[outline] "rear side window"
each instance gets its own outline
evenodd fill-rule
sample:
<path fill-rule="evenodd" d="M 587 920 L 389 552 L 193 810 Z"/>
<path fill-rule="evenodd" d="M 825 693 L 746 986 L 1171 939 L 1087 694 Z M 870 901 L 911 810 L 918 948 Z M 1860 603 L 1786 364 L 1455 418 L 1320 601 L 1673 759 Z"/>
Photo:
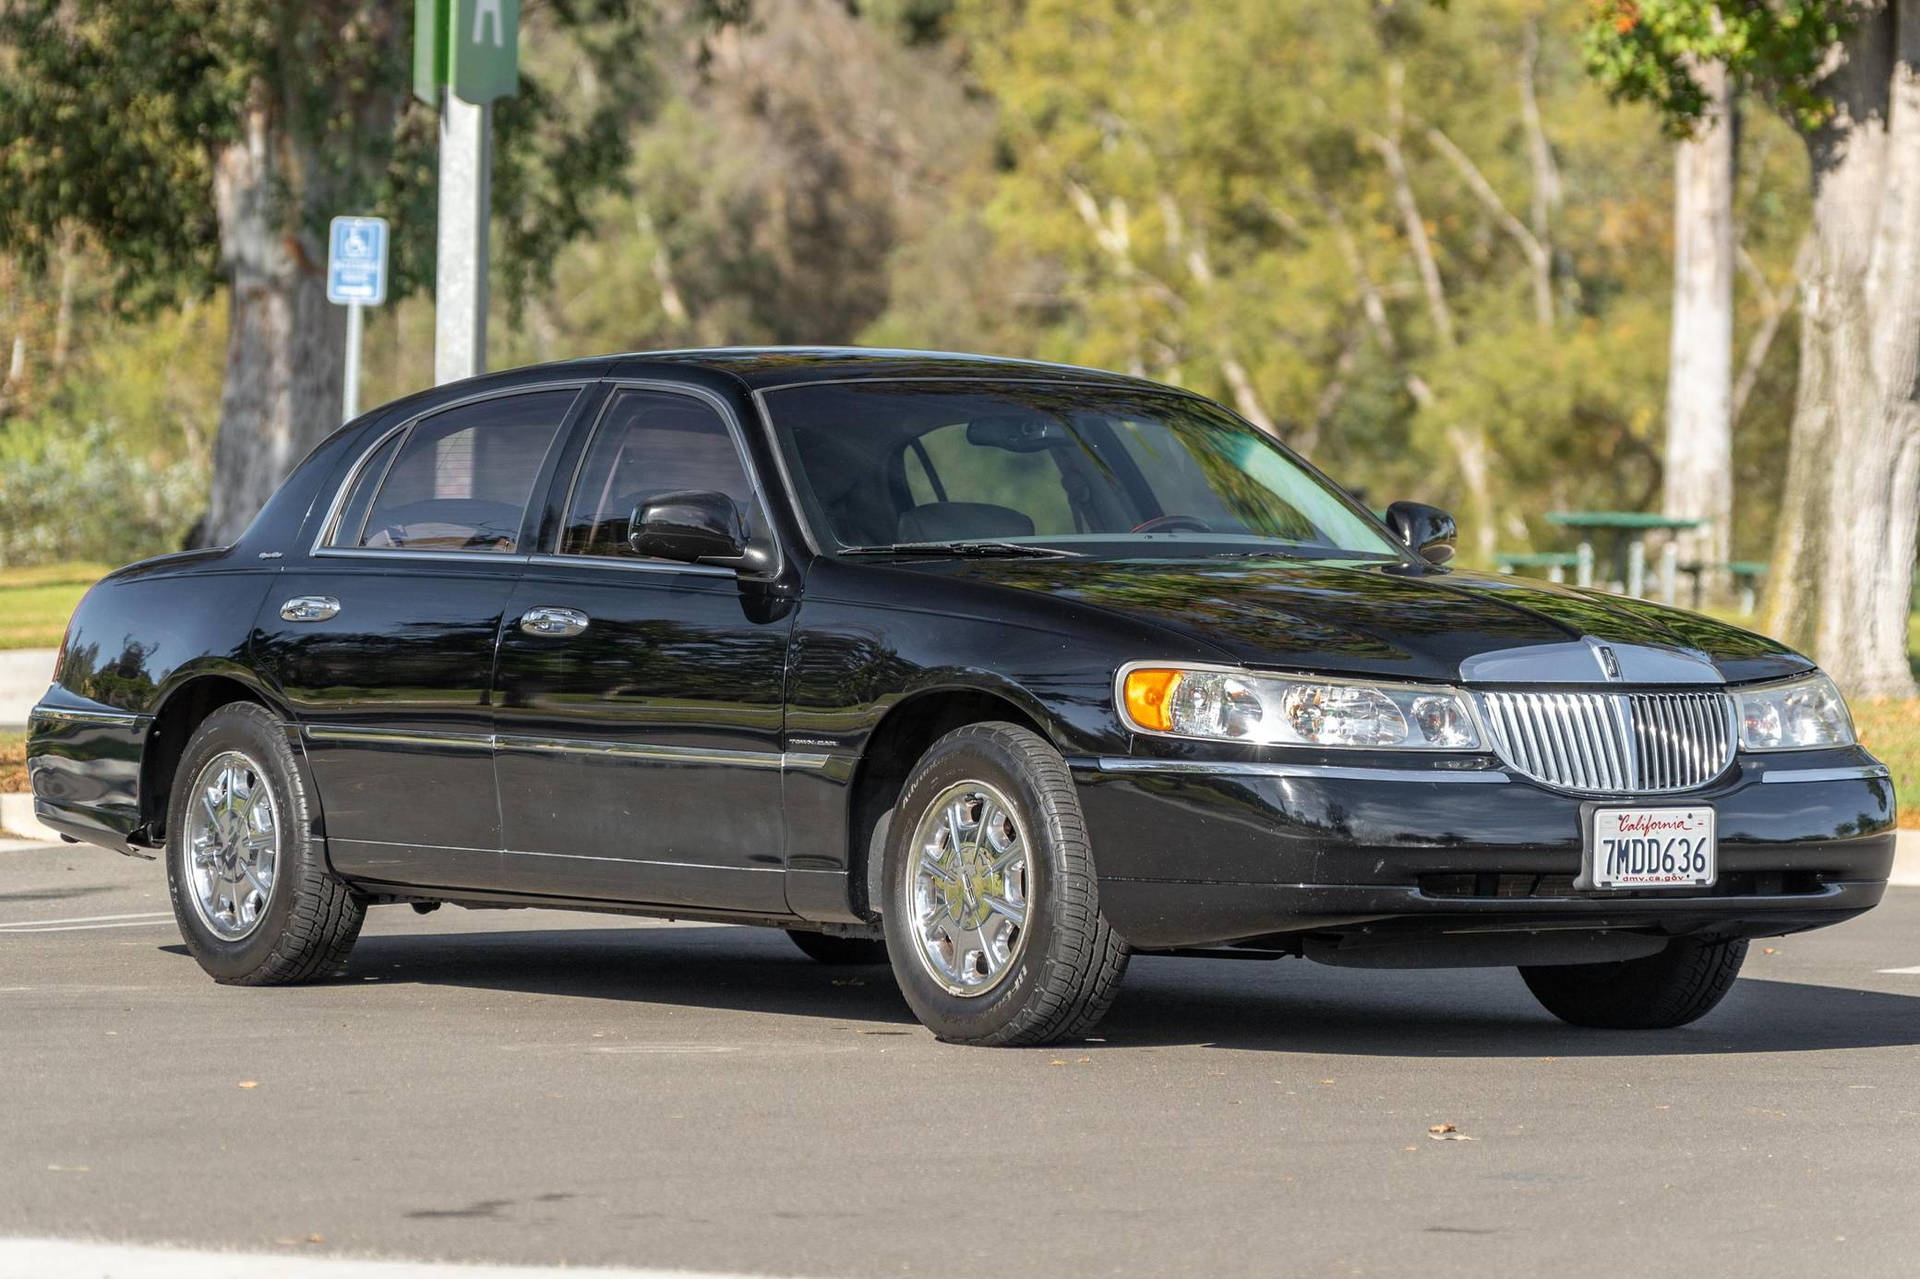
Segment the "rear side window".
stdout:
<path fill-rule="evenodd" d="M 731 498 L 743 514 L 753 541 L 761 539 L 765 526 L 747 470 L 724 420 L 707 402 L 689 396 L 644 390 L 621 391 L 610 404 L 580 467 L 558 546 L 561 554 L 638 559 L 628 542 L 632 516 L 645 501 L 666 493 L 695 490 L 721 493 Z"/>
<path fill-rule="evenodd" d="M 572 387 L 505 396 L 451 409 L 420 420 L 370 453 L 355 474 L 328 544 L 334 547 L 508 553 L 517 551 L 520 527 L 541 465 L 577 393 Z"/>

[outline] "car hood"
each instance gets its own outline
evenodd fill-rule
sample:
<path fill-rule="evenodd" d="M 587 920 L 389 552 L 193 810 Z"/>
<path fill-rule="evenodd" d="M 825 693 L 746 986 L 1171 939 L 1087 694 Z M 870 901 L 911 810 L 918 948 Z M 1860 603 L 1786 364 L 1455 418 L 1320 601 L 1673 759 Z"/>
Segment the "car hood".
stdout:
<path fill-rule="evenodd" d="M 1021 592 L 1036 592 L 1147 622 L 1218 649 L 1222 660 L 1252 666 L 1483 684 L 1556 682 L 1653 684 L 1752 681 L 1810 670 L 1811 662 L 1770 640 L 1706 617 L 1630 598 L 1507 576 L 1347 562 L 1250 559 L 1211 561 L 1097 561 L 1061 559 L 949 561 L 917 567 Z M 1141 661 L 1185 656 L 1183 651 L 1140 654 Z"/>

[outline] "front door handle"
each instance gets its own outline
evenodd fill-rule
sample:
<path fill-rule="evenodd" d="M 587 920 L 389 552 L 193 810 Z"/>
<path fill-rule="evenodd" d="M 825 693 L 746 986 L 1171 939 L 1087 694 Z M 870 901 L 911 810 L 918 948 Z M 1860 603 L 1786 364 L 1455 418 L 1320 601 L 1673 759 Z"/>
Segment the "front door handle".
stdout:
<path fill-rule="evenodd" d="M 553 638 L 569 637 L 581 634 L 590 624 L 586 614 L 574 609 L 548 606 L 539 606 L 527 610 L 519 620 L 520 630 L 531 635 Z"/>
<path fill-rule="evenodd" d="M 341 605 L 337 598 L 326 596 L 302 596 L 288 599 L 280 606 L 280 615 L 283 620 L 295 622 L 317 622 L 331 619 L 340 612 Z"/>

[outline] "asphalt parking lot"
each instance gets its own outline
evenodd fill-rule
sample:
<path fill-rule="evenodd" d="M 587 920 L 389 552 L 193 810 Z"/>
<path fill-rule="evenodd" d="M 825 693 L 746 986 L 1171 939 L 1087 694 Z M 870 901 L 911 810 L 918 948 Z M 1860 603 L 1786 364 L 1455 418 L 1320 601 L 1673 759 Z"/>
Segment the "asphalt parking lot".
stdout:
<path fill-rule="evenodd" d="M 1569 1030 L 1548 1018 L 1507 971 L 1369 973 L 1281 963 L 1141 959 L 1099 1039 L 1049 1050 L 987 1051 L 942 1046 L 913 1022 L 884 970 L 822 968 L 772 932 L 557 913 L 375 910 L 346 981 L 299 989 L 222 989 L 203 977 L 174 934 L 160 867 L 83 847 L 13 848 L 0 853 L 0 1236 L 92 1239 L 281 1253 L 661 1267 L 792 1275 L 1259 1274 L 1692 1274 L 1912 1276 L 1920 1260 L 1920 888 L 1894 889 L 1882 909 L 1840 929 L 1758 945 L 1727 1003 L 1691 1030 L 1634 1035 Z M 1448 1124 L 1469 1140 L 1435 1140 L 1428 1128 Z"/>

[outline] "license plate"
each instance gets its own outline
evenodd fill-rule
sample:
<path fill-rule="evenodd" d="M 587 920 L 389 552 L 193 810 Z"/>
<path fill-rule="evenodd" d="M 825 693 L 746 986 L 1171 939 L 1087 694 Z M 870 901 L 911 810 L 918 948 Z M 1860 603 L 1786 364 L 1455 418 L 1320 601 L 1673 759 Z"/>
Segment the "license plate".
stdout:
<path fill-rule="evenodd" d="M 1717 872 L 1715 809 L 1709 807 L 1665 808 L 1602 807 L 1592 810 L 1586 843 L 1586 887 L 1599 890 L 1705 887 L 1714 884 Z"/>

